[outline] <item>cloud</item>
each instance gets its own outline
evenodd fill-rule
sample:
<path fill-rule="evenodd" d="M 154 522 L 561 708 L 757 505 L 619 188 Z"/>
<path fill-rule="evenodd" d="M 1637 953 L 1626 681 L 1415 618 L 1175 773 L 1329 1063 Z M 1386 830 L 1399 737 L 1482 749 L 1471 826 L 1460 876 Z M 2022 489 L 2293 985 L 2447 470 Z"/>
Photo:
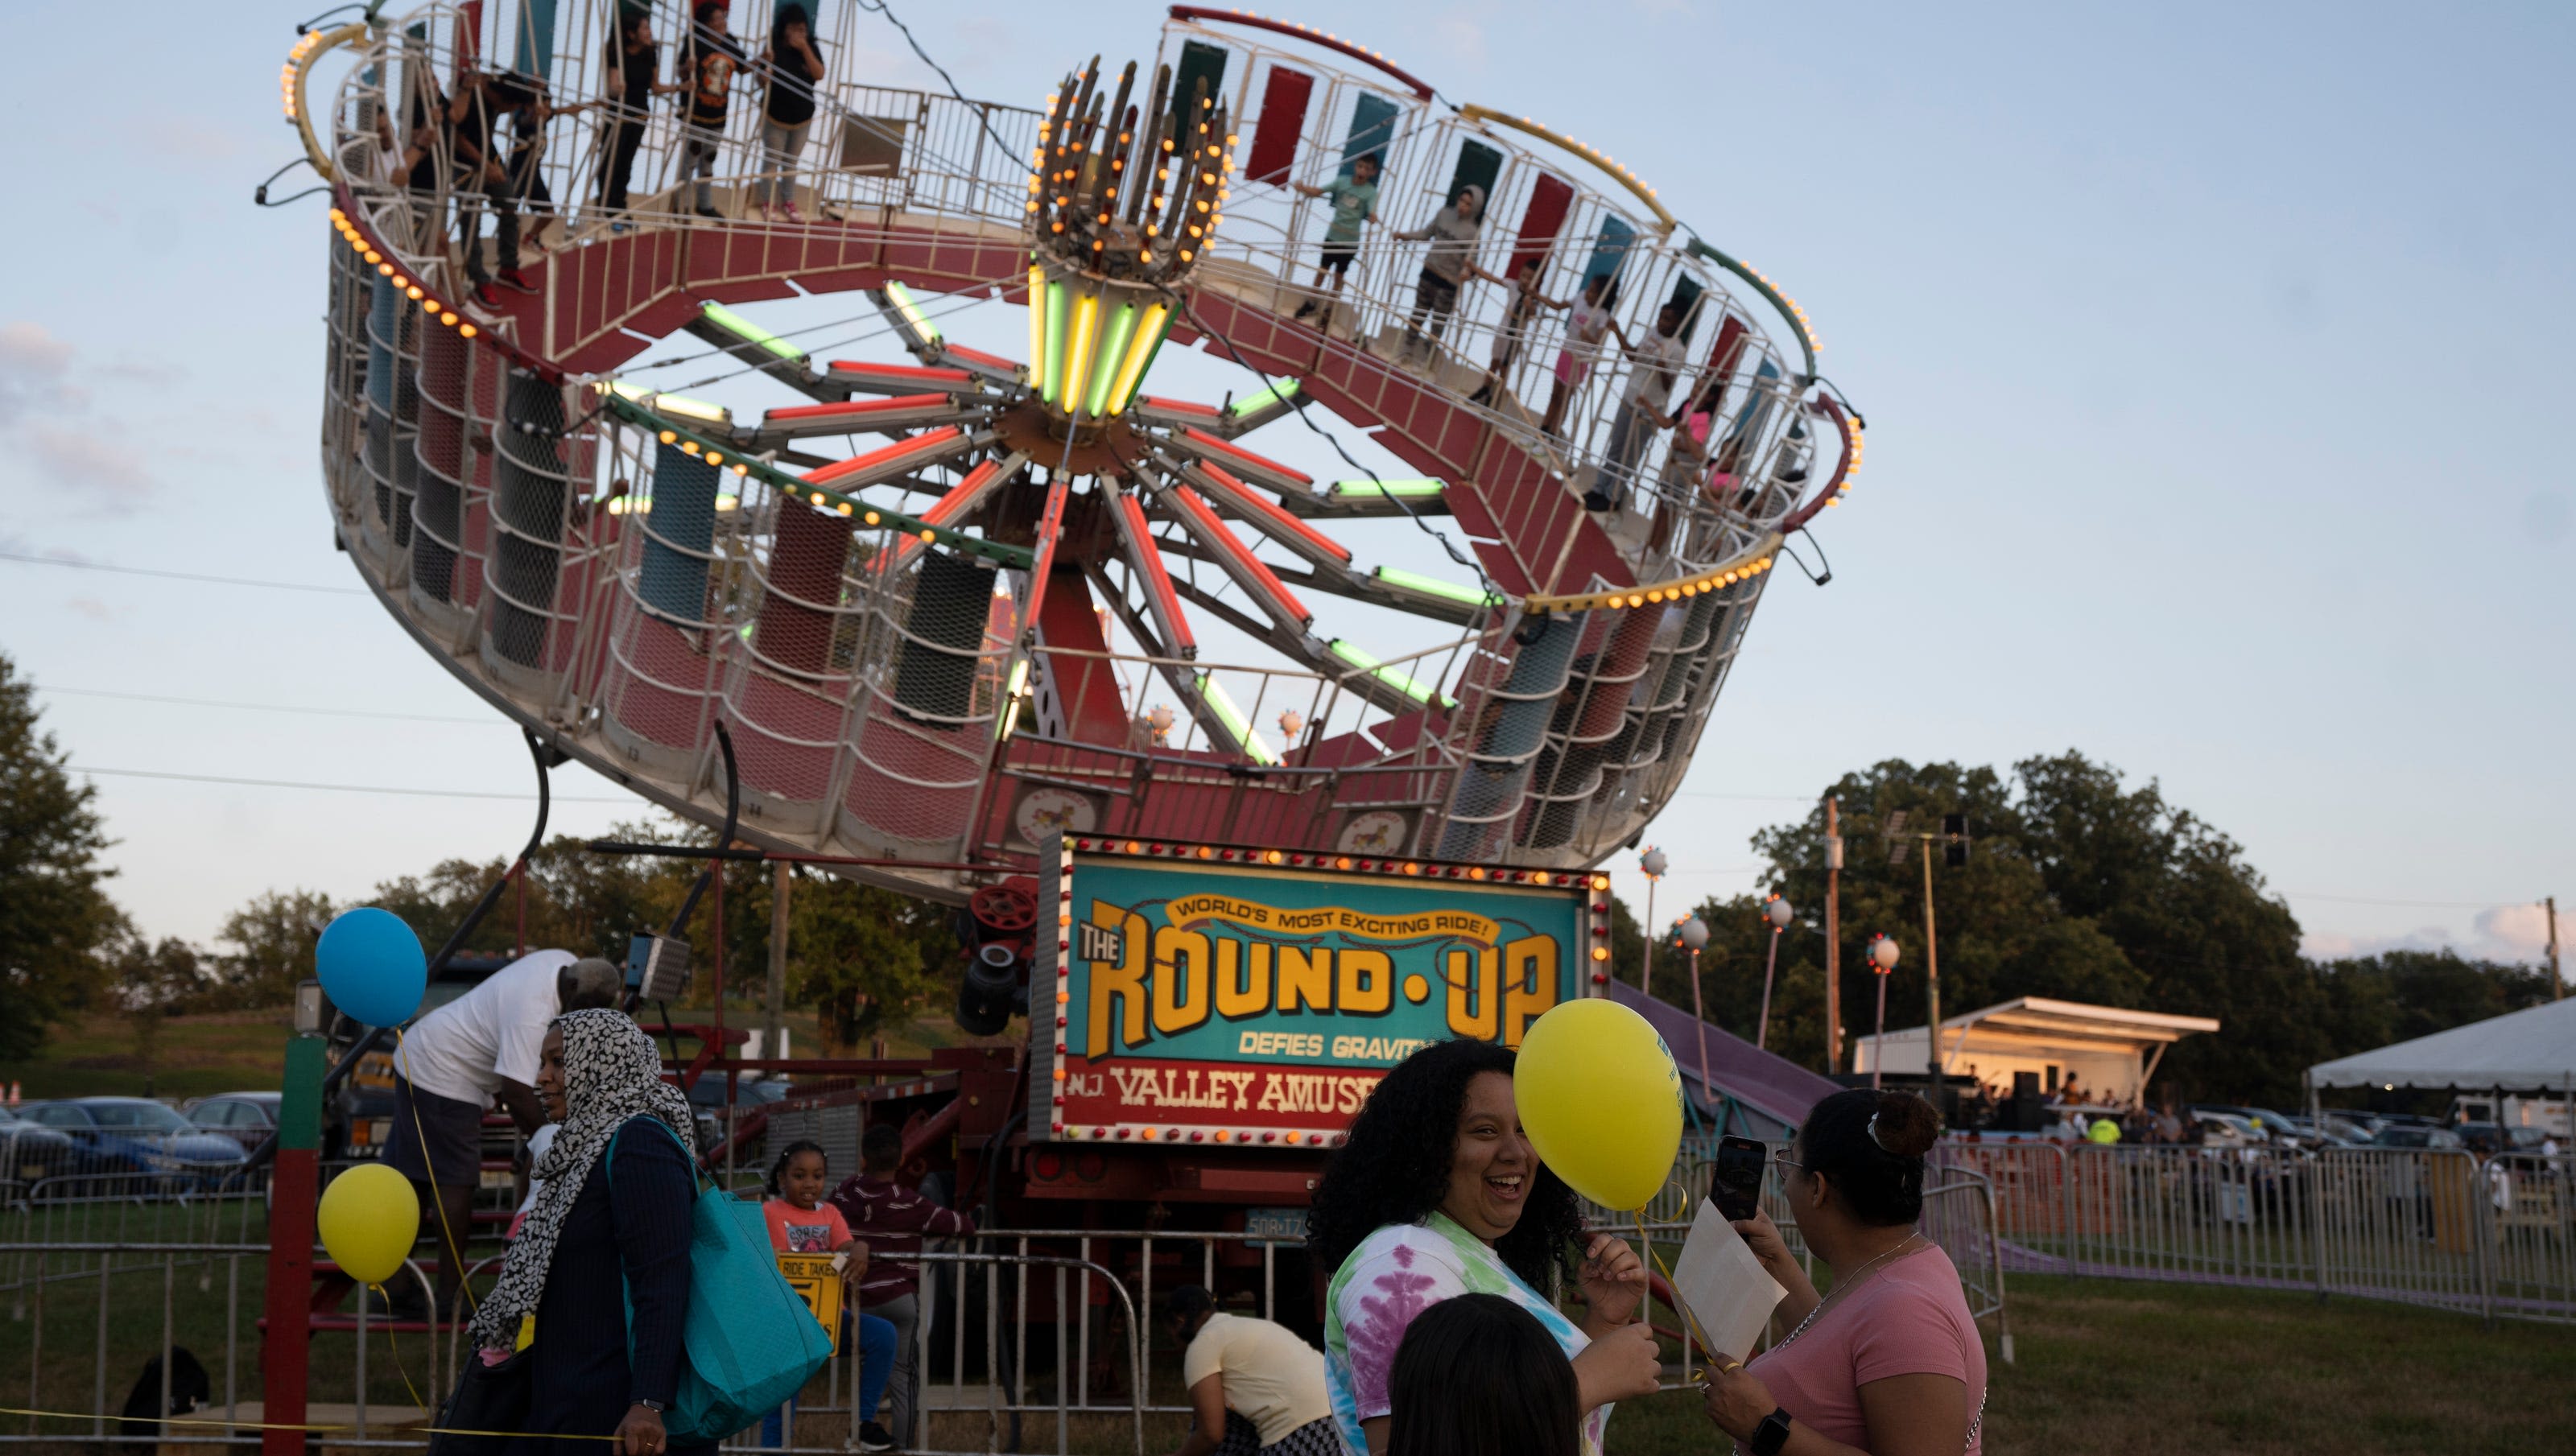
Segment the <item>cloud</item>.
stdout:
<path fill-rule="evenodd" d="M 2449 926 L 2430 925 L 2396 935 L 2356 935 L 2330 931 L 2309 932 L 2302 937 L 2302 953 L 2313 960 L 2364 957 L 2392 951 L 2452 951 L 2469 959 L 2533 965 L 2545 961 L 2548 936 L 2546 911 L 2538 904 L 2497 906 L 2478 912 L 2467 935 Z M 2562 949 L 2570 928 L 2562 917 Z"/>
<path fill-rule="evenodd" d="M 76 352 L 68 342 L 55 337 L 40 324 L 19 320 L 0 326 L 0 427 L 9 426 L 32 411 L 57 407 L 70 400 L 76 406 L 81 397 L 68 380 Z"/>
<path fill-rule="evenodd" d="M 207 125 L 202 117 L 162 115 L 130 120 L 125 129 L 135 149 L 148 158 L 193 170 L 197 164 L 230 160 L 245 153 L 241 137 L 229 130 Z"/>
<path fill-rule="evenodd" d="M 1465 10 L 1453 10 L 1435 22 L 1435 34 L 1449 53 L 1445 59 L 1463 68 L 1482 69 L 1486 63 L 1487 49 L 1484 23 L 1475 13 Z"/>
<path fill-rule="evenodd" d="M 90 597 L 77 597 L 68 600 L 66 604 L 70 609 L 95 621 L 104 623 L 112 621 L 117 615 L 117 609 L 98 599 Z"/>
<path fill-rule="evenodd" d="M 37 424 L 22 432 L 23 445 L 36 462 L 66 478 L 61 482 L 88 499 L 94 507 L 111 511 L 131 509 L 157 487 L 139 452 L 83 432 Z"/>

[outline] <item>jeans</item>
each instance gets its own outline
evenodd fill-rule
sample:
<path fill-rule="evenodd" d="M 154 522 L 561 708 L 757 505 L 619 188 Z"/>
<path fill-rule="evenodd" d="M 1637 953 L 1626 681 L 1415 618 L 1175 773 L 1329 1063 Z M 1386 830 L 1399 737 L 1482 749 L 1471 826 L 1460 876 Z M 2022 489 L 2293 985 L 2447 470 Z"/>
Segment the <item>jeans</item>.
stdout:
<path fill-rule="evenodd" d="M 480 241 L 481 204 L 487 201 L 496 216 L 494 253 L 498 269 L 506 272 L 518 269 L 519 218 L 507 180 L 480 191 L 459 190 L 455 195 L 465 271 L 469 280 L 477 284 L 489 282 L 492 274 L 484 262 Z"/>
<path fill-rule="evenodd" d="M 712 179 L 723 135 L 716 129 L 690 122 L 683 126 L 677 180 L 684 181 L 695 176 L 694 206 L 701 211 L 714 211 Z"/>
<path fill-rule="evenodd" d="M 620 121 L 613 125 L 600 171 L 601 200 L 608 209 L 622 212 L 628 208 L 628 193 L 635 161 L 645 134 L 645 124 L 641 121 Z"/>
<path fill-rule="evenodd" d="M 764 177 L 754 184 L 754 201 L 763 205 L 793 204 L 795 194 L 794 169 L 810 130 L 811 121 L 790 125 L 764 119 L 761 134 Z"/>
<path fill-rule="evenodd" d="M 1602 473 L 1605 494 L 1609 494 L 1614 505 L 1624 504 L 1632 486 L 1637 462 L 1652 438 L 1652 427 L 1641 404 L 1626 400 L 1616 411 L 1609 436 Z"/>
<path fill-rule="evenodd" d="M 854 1317 L 855 1321 L 860 1360 L 860 1369 L 853 1425 L 872 1420 L 884 1393 L 894 1362 L 896 1336 L 894 1326 L 886 1319 L 862 1313 Z M 761 1447 L 774 1449 L 785 1444 L 786 1418 L 800 1403 L 792 1396 L 787 1404 L 764 1415 L 761 1426 Z"/>
<path fill-rule="evenodd" d="M 896 1438 L 899 1449 L 910 1449 L 915 1443 L 919 1395 L 918 1338 L 920 1319 L 919 1294 L 912 1293 L 868 1307 L 865 1313 L 892 1325 L 896 1339 L 891 1381 L 892 1403 L 885 1423 Z"/>

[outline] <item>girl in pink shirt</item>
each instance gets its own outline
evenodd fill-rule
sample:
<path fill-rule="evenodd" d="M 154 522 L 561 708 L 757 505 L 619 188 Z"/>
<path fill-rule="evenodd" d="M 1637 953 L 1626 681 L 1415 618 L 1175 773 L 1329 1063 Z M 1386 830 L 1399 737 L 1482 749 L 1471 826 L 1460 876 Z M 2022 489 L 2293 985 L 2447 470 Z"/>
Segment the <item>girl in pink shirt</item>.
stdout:
<path fill-rule="evenodd" d="M 1980 1430 L 1987 1376 L 1984 1349 L 1952 1262 L 1913 1226 L 1921 1213 L 1924 1158 L 1940 1134 L 1938 1114 L 1914 1094 L 1853 1089 L 1820 1100 L 1779 1164 L 1782 1186 L 1803 1239 L 1832 1272 L 1832 1295 L 1821 1299 L 1766 1214 L 1733 1225 L 1788 1294 L 1777 1311 L 1793 1332 L 1753 1362 L 1725 1361 L 1711 1372 L 1704 1402 L 1709 1419 L 1753 1456 L 1981 1456 Z"/>

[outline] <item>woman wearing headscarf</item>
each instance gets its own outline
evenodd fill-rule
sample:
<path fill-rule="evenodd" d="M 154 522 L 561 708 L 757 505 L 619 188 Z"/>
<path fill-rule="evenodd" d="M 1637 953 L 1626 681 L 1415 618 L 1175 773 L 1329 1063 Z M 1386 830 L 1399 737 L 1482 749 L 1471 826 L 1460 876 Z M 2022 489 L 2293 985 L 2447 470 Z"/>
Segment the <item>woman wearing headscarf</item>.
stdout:
<path fill-rule="evenodd" d="M 558 1456 L 569 1447 L 551 1436 L 615 1436 L 624 1456 L 662 1456 L 669 1447 L 662 1416 L 677 1391 L 688 1288 L 692 1204 L 696 1193 L 692 1115 L 682 1094 L 662 1079 L 660 1059 L 650 1038 L 620 1011 L 590 1008 L 556 1017 L 545 1037 L 535 1092 L 560 1130 L 532 1172 L 544 1185 L 469 1329 L 487 1364 L 506 1358 L 518 1344 L 523 1320 L 534 1315 L 530 1411 L 517 1450 L 529 1456 Z"/>

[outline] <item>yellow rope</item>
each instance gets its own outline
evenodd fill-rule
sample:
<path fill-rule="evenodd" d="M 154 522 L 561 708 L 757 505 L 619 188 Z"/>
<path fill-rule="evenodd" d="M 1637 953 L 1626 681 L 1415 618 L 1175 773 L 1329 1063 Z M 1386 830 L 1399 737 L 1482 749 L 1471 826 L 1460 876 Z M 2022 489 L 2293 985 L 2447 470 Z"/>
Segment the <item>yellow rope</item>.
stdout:
<path fill-rule="evenodd" d="M 119 1423 L 235 1429 L 295 1431 L 323 1434 L 353 1432 L 360 1428 L 353 1425 L 330 1425 L 168 1417 L 104 1416 L 98 1414 L 0 1407 L 0 1415 L 75 1420 L 87 1422 L 107 1421 Z M 610 1441 L 620 1440 L 616 1434 L 538 1433 L 431 1427 L 387 1427 L 379 1423 L 378 1429 L 398 1429 L 411 1434 L 472 1436 L 477 1437 L 533 1437 L 541 1439 Z"/>

